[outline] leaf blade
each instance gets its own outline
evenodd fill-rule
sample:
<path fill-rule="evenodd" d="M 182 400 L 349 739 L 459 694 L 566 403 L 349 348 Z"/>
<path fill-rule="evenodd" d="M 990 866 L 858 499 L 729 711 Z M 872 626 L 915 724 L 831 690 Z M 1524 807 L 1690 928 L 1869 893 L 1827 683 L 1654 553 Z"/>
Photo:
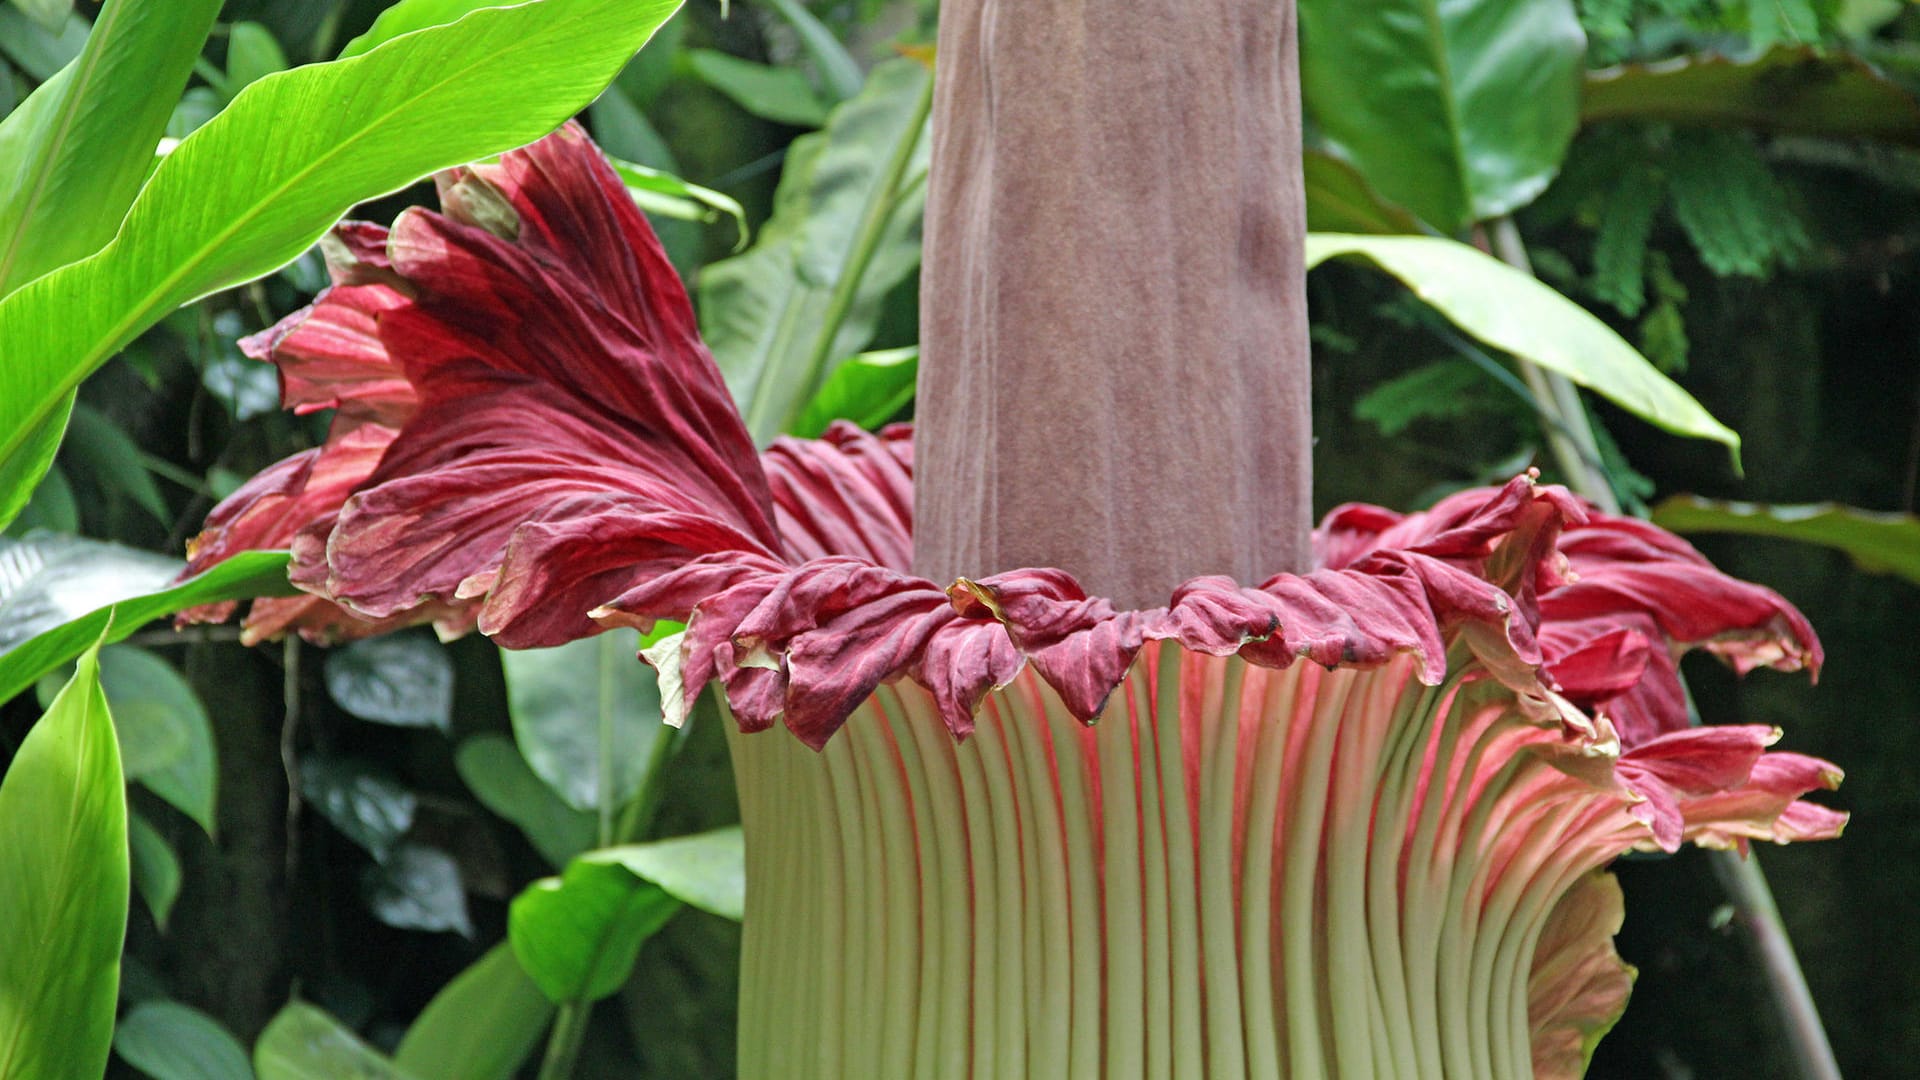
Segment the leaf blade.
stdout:
<path fill-rule="evenodd" d="M 1667 431 L 1724 443 L 1737 456 L 1741 439 L 1677 384 L 1664 375 L 1605 324 L 1545 284 L 1455 240 L 1433 237 L 1310 234 L 1307 239 L 1307 264 L 1310 268 L 1331 257 L 1359 256 L 1396 277 L 1421 298 L 1474 338 L 1564 375 Z"/>
<path fill-rule="evenodd" d="M 164 6 L 117 0 L 102 9 L 78 57 L 43 85 L 0 125 L 0 176 L 13 169 L 16 182 L 0 190 L 0 295 L 48 270 L 92 253 L 111 239 L 148 170 L 152 154 L 221 4 L 218 0 L 185 0 Z M 141 93 L 114 92 L 127 84 L 143 87 Z"/>
<path fill-rule="evenodd" d="M 1675 495 L 1654 506 L 1650 519 L 1657 525 L 1678 533 L 1722 533 L 1779 538 L 1828 547 L 1843 552 L 1866 572 L 1889 574 L 1920 585 L 1920 517 L 1908 514 L 1878 513 L 1831 502 L 1790 506 L 1711 500 L 1689 495 Z"/>
<path fill-rule="evenodd" d="M 744 917 L 745 876 L 744 837 L 740 827 L 732 826 L 694 835 L 599 850 L 581 857 L 587 862 L 617 864 L 643 880 L 650 881 L 680 901 L 711 914 L 736 921 Z"/>
<path fill-rule="evenodd" d="M 1298 6 L 1302 95 L 1318 126 L 1384 197 L 1411 210 L 1443 233 L 1523 206 L 1547 186 L 1577 127 L 1585 41 L 1573 0 L 1540 0 L 1518 4 L 1502 0 L 1380 0 L 1361 18 L 1342 0 L 1302 0 Z"/>
<path fill-rule="evenodd" d="M 441 989 L 414 1021 L 396 1049 L 394 1063 L 420 1080 L 510 1080 L 538 1042 L 556 1008 L 521 968 L 509 945 L 501 942 Z"/>
<path fill-rule="evenodd" d="M 1834 137 L 1862 137 L 1920 146 L 1920 101 L 1858 57 L 1842 52 L 1824 54 L 1810 46 L 1782 45 L 1750 59 L 1716 55 L 1689 56 L 1653 64 L 1617 66 L 1586 74 L 1581 110 L 1583 122 L 1631 118 Z"/>
<path fill-rule="evenodd" d="M 0 654 L 0 701 L 5 701 L 31 686 L 42 675 L 80 655 L 92 642 L 103 637 L 106 644 L 121 640 L 149 621 L 195 606 L 253 597 L 294 594 L 285 577 L 289 556 L 287 552 L 246 552 L 178 585 L 117 600 L 41 631 Z"/>
<path fill-rule="evenodd" d="M 621 866 L 576 859 L 560 877 L 533 882 L 509 907 L 509 937 L 515 957 L 540 990 L 556 1003 L 596 1001 L 617 991 L 629 975 L 641 945 L 679 909 L 681 903 L 657 885 L 638 878 Z"/>
<path fill-rule="evenodd" d="M 525 143 L 547 132 L 593 98 L 680 0 L 534 0 L 518 6 L 476 10 L 452 26 L 427 28 L 352 59 L 298 68 L 261 78 L 166 157 L 135 201 L 116 237 L 97 253 L 50 273 L 0 300 L 0 352 L 14 359 L 0 368 L 0 476 L 23 471 L 14 461 L 82 379 L 166 311 L 206 293 L 268 273 L 305 251 L 352 204 L 405 185 L 433 171 Z M 0 489 L 0 525 L 13 517 L 26 497 L 25 488 Z"/>
<path fill-rule="evenodd" d="M 326 1011 L 297 1000 L 285 1006 L 265 1028 L 254 1046 L 253 1064 L 259 1080 L 416 1080 L 368 1045 Z"/>
<path fill-rule="evenodd" d="M 124 1060 L 154 1080 L 253 1080 L 254 1074 L 244 1049 L 224 1027 L 201 1011 L 173 1001 L 156 1000 L 140 1003 L 125 1016 L 114 1033 L 113 1049 Z"/>
<path fill-rule="evenodd" d="M 98 1076 L 105 1067 L 110 1044 L 131 883 L 127 811 L 116 738 L 99 677 L 97 641 L 40 722 L 28 733 L 0 785 L 0 818 L 14 838 L 0 849 L 0 977 L 0 1079 Z"/>

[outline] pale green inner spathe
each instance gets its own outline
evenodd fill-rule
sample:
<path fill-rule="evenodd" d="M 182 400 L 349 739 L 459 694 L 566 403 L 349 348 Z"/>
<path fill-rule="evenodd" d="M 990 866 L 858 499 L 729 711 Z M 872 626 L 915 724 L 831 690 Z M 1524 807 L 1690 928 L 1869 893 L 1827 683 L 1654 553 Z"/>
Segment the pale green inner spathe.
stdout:
<path fill-rule="evenodd" d="M 907 679 L 878 690 L 818 754 L 781 729 L 743 736 L 728 722 L 749 846 L 739 1073 L 746 1078 L 936 1078 L 1533 1077 L 1533 1031 L 1555 1017 L 1529 1015 L 1536 944 L 1557 902 L 1613 852 L 1594 842 L 1629 825 L 1619 793 L 1578 788 L 1532 749 L 1561 737 L 1532 723 L 1460 647 L 1444 686 L 1421 686 L 1411 656 L 1371 670 L 1323 669 L 1305 661 L 1277 671 L 1150 642 L 1096 725 L 1079 725 L 1031 669 L 988 699 L 971 738 L 957 743 L 940 723 L 930 694 Z M 1581 949 L 1606 949 L 1610 928 L 1577 938 Z M 1502 837 L 1512 819 L 1530 832 Z M 1611 1016 L 1571 1020 L 1600 1027 Z"/>

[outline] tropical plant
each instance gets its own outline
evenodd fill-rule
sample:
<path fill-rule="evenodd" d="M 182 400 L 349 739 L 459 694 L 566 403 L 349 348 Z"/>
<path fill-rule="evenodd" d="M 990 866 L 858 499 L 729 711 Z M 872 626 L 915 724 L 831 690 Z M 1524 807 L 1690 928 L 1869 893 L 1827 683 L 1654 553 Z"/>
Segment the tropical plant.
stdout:
<path fill-rule="evenodd" d="M 0 714 L 7 820 L 49 820 L 48 761 L 117 734 L 119 766 L 81 771 L 90 807 L 124 796 L 124 838 L 53 869 L 53 828 L 14 849 L 37 896 L 120 878 L 75 925 L 1 954 L 0 979 L 77 997 L 37 1050 L 88 1076 L 106 1053 L 147 1074 L 468 1076 L 733 1073 L 736 918 L 747 909 L 739 1069 L 756 1074 L 890 1074 L 970 1055 L 1011 1069 L 1232 1060 L 1308 1073 L 1374 1062 L 1404 1073 L 1576 1072 L 1620 1004 L 1616 893 L 1585 871 L 1628 847 L 1830 834 L 1839 819 L 1793 798 L 1838 776 L 1810 756 L 1764 751 L 1778 704 L 1736 714 L 1703 668 L 1702 712 L 1757 724 L 1693 729 L 1669 652 L 1733 629 L 1750 659 L 1817 667 L 1811 634 L 1779 597 L 1710 572 L 1674 539 L 1523 482 L 1407 515 L 1344 509 L 1322 527 L 1344 550 L 1234 571 L 1319 570 L 1258 589 L 1158 590 L 1105 607 L 1062 576 L 937 578 L 905 555 L 914 462 L 891 419 L 957 417 L 952 396 L 913 400 L 921 344 L 915 300 L 935 98 L 922 41 L 931 12 L 913 3 L 702 5 L 662 24 L 668 5 L 234 2 L 162 19 L 119 0 L 88 21 L 53 2 L 0 8 L 0 106 L 42 83 L 1 125 L 0 261 L 0 505 L 17 516 L 0 558 L 0 699 L 40 686 Z M 1790 482 L 1796 444 L 1732 388 L 1791 368 L 1733 316 L 1761 308 L 1796 341 L 1852 279 L 1909 289 L 1910 265 L 1877 202 L 1907 199 L 1920 109 L 1900 82 L 1909 14 L 1723 3 L 1468 5 L 1433 19 L 1365 19 L 1302 0 L 1309 220 L 1318 414 L 1370 421 L 1319 428 L 1320 505 L 1348 496 L 1415 505 L 1537 465 L 1603 507 L 1641 508 L 1658 487 L 1901 506 L 1864 480 Z M 1599 1052 L 1597 1075 L 1637 1075 L 1716 1040 L 1790 1031 L 1805 1076 L 1832 1064 L 1751 862 L 1733 862 L 1734 917 L 1763 943 L 1789 1020 L 1701 1024 L 1667 965 L 1643 966 L 1641 1014 Z M 1655 513 L 1673 528 L 1807 539 L 1850 553 L 1867 571 L 1913 576 L 1911 516 L 1668 498 Z M 348 206 L 464 160 L 437 183 L 442 215 L 405 210 L 393 232 L 347 227 L 300 255 Z M 1898 993 L 1839 1012 L 1841 1054 L 1867 1072 L 1901 1061 Z M 1408 777 L 1469 775 L 1487 819 L 1563 814 L 1562 846 L 1521 848 Z M 1845 629 L 1827 683 L 1904 709 L 1898 685 L 1863 685 L 1852 664 L 1882 645 Z M 1447 608 L 1382 569 L 1426 559 L 1478 579 Z M 1786 917 L 1804 938 L 1832 874 L 1787 861 Z M 1392 886 L 1382 867 L 1449 838 L 1494 845 Z M 1420 888 L 1494 895 L 1477 924 L 1423 921 Z M 1081 169 L 1049 195 L 1069 209 L 1120 191 L 1129 165 Z M 645 542 L 663 586 L 620 605 L 615 547 Z M 586 116 L 614 171 L 563 137 L 502 158 L 599 94 Z M 1381 623 L 1317 624 L 1325 587 L 1378 593 Z M 1673 451 L 1654 428 L 1743 450 L 1754 481 Z M 1204 232 L 1203 172 L 1167 161 L 1184 229 Z M 1633 894 L 1695 863 L 1621 863 L 1629 911 L 1664 914 Z M 243 628 L 141 633 L 160 614 L 220 618 L 253 597 Z M 512 320 L 447 284 L 457 263 L 517 300 Z M 1407 836 L 1374 844 L 1351 807 L 1404 805 Z M 1315 979 L 1301 925 L 1367 962 Z M 1855 964 L 1816 966 L 1822 1000 L 1859 1001 Z M 1014 858 L 1007 831 L 1061 836 L 1059 864 Z M 1317 766 L 1351 734 L 1380 755 L 1370 773 Z M 390 630 L 428 620 L 450 637 L 476 625 L 516 651 Z M 463 526 L 396 530 L 419 496 Z M 486 362 L 455 374 L 430 361 L 454 339 Z M 1286 860 L 1320 836 L 1325 889 Z M 526 454 L 588 485 L 502 485 L 537 472 Z M 1161 408 L 1165 448 L 1209 427 Z M 222 496 L 181 580 L 175 552 Z M 1584 580 L 1528 569 L 1556 545 Z M 1042 487 L 1065 487 L 1071 461 L 1036 457 Z M 1464 985 L 1431 1017 L 1413 986 Z M 945 477 L 967 433 L 916 463 Z M 1034 168 L 1063 170 L 1075 118 Z M 798 736 L 733 734 L 780 715 Z M 1847 589 L 1786 590 L 1811 611 Z M 27 963 L 97 974 L 49 985 Z M 1878 417 L 1899 396 L 1837 398 Z M 1199 370 L 1182 364 L 1139 388 L 1176 386 Z M 775 994 L 801 971 L 828 992 Z M 1627 957 L 1661 947 L 1628 923 Z M 1200 713 L 1166 699 L 1189 676 Z M 1105 881 L 1140 881 L 1138 912 Z M 1196 551 L 1205 529 L 1162 515 Z M 356 213 L 386 220 L 421 193 Z M 685 516 L 659 534 L 658 499 Z M 631 661 L 643 648 L 679 686 Z M 529 160 L 573 179 L 544 187 Z"/>

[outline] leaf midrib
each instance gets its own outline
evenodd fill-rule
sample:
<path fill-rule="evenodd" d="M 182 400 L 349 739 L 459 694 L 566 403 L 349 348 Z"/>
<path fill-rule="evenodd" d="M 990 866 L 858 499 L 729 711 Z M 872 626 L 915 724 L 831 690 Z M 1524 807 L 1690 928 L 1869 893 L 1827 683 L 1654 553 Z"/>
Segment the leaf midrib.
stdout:
<path fill-rule="evenodd" d="M 1464 209 L 1469 220 L 1476 220 L 1476 200 L 1467 163 L 1466 151 L 1461 136 L 1463 122 L 1455 92 L 1451 59 L 1448 49 L 1445 24 L 1438 10 L 1438 0 L 1417 0 L 1429 28 L 1433 59 L 1439 79 L 1439 96 L 1444 114 L 1445 129 L 1453 151 L 1451 162 L 1464 204 Z"/>

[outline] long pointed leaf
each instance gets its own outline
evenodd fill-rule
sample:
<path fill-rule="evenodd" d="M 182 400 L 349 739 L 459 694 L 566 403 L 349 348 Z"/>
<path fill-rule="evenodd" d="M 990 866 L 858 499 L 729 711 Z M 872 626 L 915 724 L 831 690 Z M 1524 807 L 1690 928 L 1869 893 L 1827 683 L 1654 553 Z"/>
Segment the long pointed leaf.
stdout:
<path fill-rule="evenodd" d="M 1474 338 L 1561 374 L 1653 424 L 1678 434 L 1726 443 L 1737 459 L 1740 439 L 1677 384 L 1663 374 L 1603 322 L 1548 286 L 1458 241 L 1434 237 L 1309 234 L 1306 260 L 1309 268 L 1328 258 L 1356 254 L 1401 280 L 1422 299 Z"/>
<path fill-rule="evenodd" d="M 28 496 L 14 460 L 34 450 L 33 438 L 83 378 L 164 313 L 203 294 L 260 276 L 297 257 L 354 203 L 396 189 L 440 168 L 482 157 L 539 138 L 591 100 L 678 5 L 678 0 L 537 0 L 515 6 L 477 10 L 450 25 L 423 29 L 353 59 L 295 69 L 261 79 L 168 155 L 141 192 L 117 237 L 96 255 L 54 271 L 0 301 L 0 474 L 15 484 L 0 491 L 0 525 L 11 519 Z"/>
<path fill-rule="evenodd" d="M 702 330 L 757 441 L 766 442 L 798 415 L 826 372 L 809 371 L 811 357 L 825 329 L 836 284 L 851 262 L 860 227 L 875 207 L 889 214 L 870 259 L 861 268 L 851 305 L 835 327 L 830 352 L 837 359 L 860 351 L 872 338 L 881 299 L 918 267 L 927 145 L 916 113 L 929 73 L 916 61 L 903 59 L 878 66 L 860 94 L 834 110 L 824 131 L 797 139 L 789 151 L 773 214 L 748 252 L 708 266 L 698 279 Z M 888 187 L 890 165 L 906 139 L 912 139 L 905 175 L 896 187 Z"/>
<path fill-rule="evenodd" d="M 22 743 L 0 786 L 0 818 L 7 840 L 0 844 L 0 1078 L 7 1080 L 61 1080 L 101 1076 L 112 1036 L 122 943 L 128 914 L 130 880 L 127 811 L 116 738 L 100 684 L 97 643 L 82 659 L 73 678 Z"/>
<path fill-rule="evenodd" d="M 1728 533 L 1784 539 L 1825 546 L 1846 553 L 1863 571 L 1893 575 L 1920 585 L 1920 517 L 1910 514 L 1880 513 L 1834 503 L 1799 505 L 1773 505 L 1710 500 L 1690 495 L 1676 495 L 1655 506 L 1650 517 L 1656 524 L 1679 533 Z"/>
<path fill-rule="evenodd" d="M 120 599 L 38 633 L 0 655 L 0 703 L 31 686 L 42 675 L 81 654 L 88 645 L 105 633 L 107 644 L 122 639 L 147 622 L 193 606 L 261 596 L 292 595 L 286 576 L 287 552 L 245 552 L 177 586 Z"/>

